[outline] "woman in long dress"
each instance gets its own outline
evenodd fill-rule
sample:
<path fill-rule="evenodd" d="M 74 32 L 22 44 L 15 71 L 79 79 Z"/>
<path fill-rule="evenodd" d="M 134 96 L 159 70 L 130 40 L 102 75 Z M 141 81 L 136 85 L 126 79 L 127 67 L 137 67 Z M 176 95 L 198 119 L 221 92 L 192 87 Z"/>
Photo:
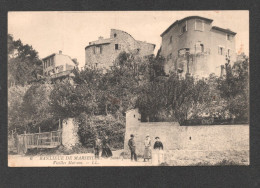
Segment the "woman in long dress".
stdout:
<path fill-rule="evenodd" d="M 154 138 L 156 139 L 156 142 L 154 143 L 154 147 L 152 159 L 152 164 L 154 165 L 158 165 L 164 162 L 164 157 L 163 146 L 162 142 L 161 142 L 159 137 Z"/>
<path fill-rule="evenodd" d="M 150 135 L 147 135 L 145 140 L 144 143 L 145 147 L 144 154 L 144 162 L 145 162 L 147 158 L 148 162 L 150 158 L 151 160 L 151 140 L 149 136 Z"/>
<path fill-rule="evenodd" d="M 102 155 L 100 155 L 104 158 L 108 158 L 112 156 L 112 153 L 109 146 L 108 136 L 105 136 L 105 139 L 103 140 L 102 147 Z"/>

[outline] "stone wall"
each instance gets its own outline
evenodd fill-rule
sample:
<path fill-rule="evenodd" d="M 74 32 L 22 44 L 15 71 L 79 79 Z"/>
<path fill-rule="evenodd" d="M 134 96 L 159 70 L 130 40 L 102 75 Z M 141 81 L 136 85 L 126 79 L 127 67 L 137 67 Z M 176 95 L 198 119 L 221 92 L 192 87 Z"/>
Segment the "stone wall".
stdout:
<path fill-rule="evenodd" d="M 62 143 L 65 147 L 69 149 L 78 144 L 79 144 L 78 130 L 78 126 L 76 122 L 75 122 L 73 118 L 69 118 L 65 120 L 63 120 L 62 137 Z"/>
<path fill-rule="evenodd" d="M 149 134 L 152 141 L 152 145 L 154 144 L 156 136 L 159 136 L 164 146 L 165 150 L 171 150 L 194 151 L 203 151 L 207 152 L 212 151 L 243 151 L 241 150 L 249 151 L 249 125 L 214 125 L 192 126 L 181 126 L 176 122 L 140 122 L 140 115 L 137 110 L 131 110 L 126 113 L 126 125 L 125 142 L 124 146 L 126 151 L 129 151 L 127 144 L 130 137 L 130 134 L 134 134 L 136 142 L 137 148 L 137 154 L 142 155 L 144 150 L 144 140 L 147 134 Z"/>

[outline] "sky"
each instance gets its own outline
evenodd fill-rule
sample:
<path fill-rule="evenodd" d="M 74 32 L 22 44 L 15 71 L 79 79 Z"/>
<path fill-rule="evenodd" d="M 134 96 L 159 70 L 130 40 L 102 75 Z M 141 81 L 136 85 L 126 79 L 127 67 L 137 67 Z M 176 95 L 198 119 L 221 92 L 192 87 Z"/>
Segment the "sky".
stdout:
<path fill-rule="evenodd" d="M 174 22 L 188 16 L 200 16 L 213 19 L 212 25 L 227 28 L 237 33 L 236 38 L 236 52 L 243 51 L 247 56 L 249 53 L 249 11 L 82 11 L 75 12 L 65 11 L 58 12 L 54 11 L 49 12 L 38 11 L 40 12 L 8 12 L 8 33 L 13 35 L 15 40 L 20 39 L 25 44 L 31 45 L 35 50 L 39 52 L 39 57 L 43 58 L 53 53 L 58 53 L 60 49 L 63 54 L 69 55 L 72 58 L 77 58 L 79 62 L 79 67 L 83 67 L 85 60 L 85 47 L 92 41 L 97 40 L 100 35 L 108 39 L 110 35 L 110 29 L 117 29 L 125 31 L 131 35 L 137 40 L 145 41 L 156 45 L 154 53 L 156 54 L 161 44 L 161 39 L 160 34 L 164 31 Z"/>

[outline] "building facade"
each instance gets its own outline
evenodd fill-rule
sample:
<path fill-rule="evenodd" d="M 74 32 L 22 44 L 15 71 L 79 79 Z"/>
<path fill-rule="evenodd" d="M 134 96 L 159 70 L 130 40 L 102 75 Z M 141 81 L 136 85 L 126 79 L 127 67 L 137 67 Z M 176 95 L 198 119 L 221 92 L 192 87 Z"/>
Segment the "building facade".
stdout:
<path fill-rule="evenodd" d="M 188 73 L 196 77 L 205 77 L 214 72 L 219 77 L 221 73 L 221 66 L 228 62 L 231 64 L 236 60 L 235 43 L 235 37 L 236 33 L 228 29 L 224 29 L 216 26 L 212 26 L 213 20 L 206 18 L 198 16 L 190 16 L 176 21 L 170 26 L 161 34 L 162 40 L 162 45 L 160 50 L 160 54 L 166 59 L 165 72 L 168 73 L 171 71 L 175 71 L 182 72 L 182 74 Z"/>
<path fill-rule="evenodd" d="M 113 29 L 111 29 L 110 36 L 110 38 L 105 39 L 101 37 L 96 41 L 89 42 L 89 45 L 85 47 L 85 65 L 94 68 L 108 69 L 112 66 L 113 66 L 115 60 L 121 52 L 125 51 L 126 52 L 133 52 L 137 54 L 142 57 L 145 56 L 153 54 L 155 46 L 154 44 L 149 43 L 141 41 L 135 40 L 131 35 L 124 31 Z"/>
<path fill-rule="evenodd" d="M 50 78 L 55 78 L 69 75 L 74 68 L 75 68 L 77 60 L 75 59 L 71 59 L 69 56 L 62 54 L 62 51 L 59 51 L 59 53 L 54 53 L 42 59 L 43 65 L 43 76 L 47 77 L 48 76 L 52 77 Z"/>

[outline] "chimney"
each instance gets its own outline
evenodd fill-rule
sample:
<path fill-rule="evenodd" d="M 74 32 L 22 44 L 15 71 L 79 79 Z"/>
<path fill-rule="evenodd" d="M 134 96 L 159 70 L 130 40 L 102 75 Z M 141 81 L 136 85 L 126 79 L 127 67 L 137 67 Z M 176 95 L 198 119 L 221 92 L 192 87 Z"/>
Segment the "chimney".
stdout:
<path fill-rule="evenodd" d="M 62 52 L 63 51 L 59 50 L 59 54 L 62 54 Z"/>
<path fill-rule="evenodd" d="M 101 35 L 98 39 L 98 40 L 102 40 L 103 38 Z"/>

